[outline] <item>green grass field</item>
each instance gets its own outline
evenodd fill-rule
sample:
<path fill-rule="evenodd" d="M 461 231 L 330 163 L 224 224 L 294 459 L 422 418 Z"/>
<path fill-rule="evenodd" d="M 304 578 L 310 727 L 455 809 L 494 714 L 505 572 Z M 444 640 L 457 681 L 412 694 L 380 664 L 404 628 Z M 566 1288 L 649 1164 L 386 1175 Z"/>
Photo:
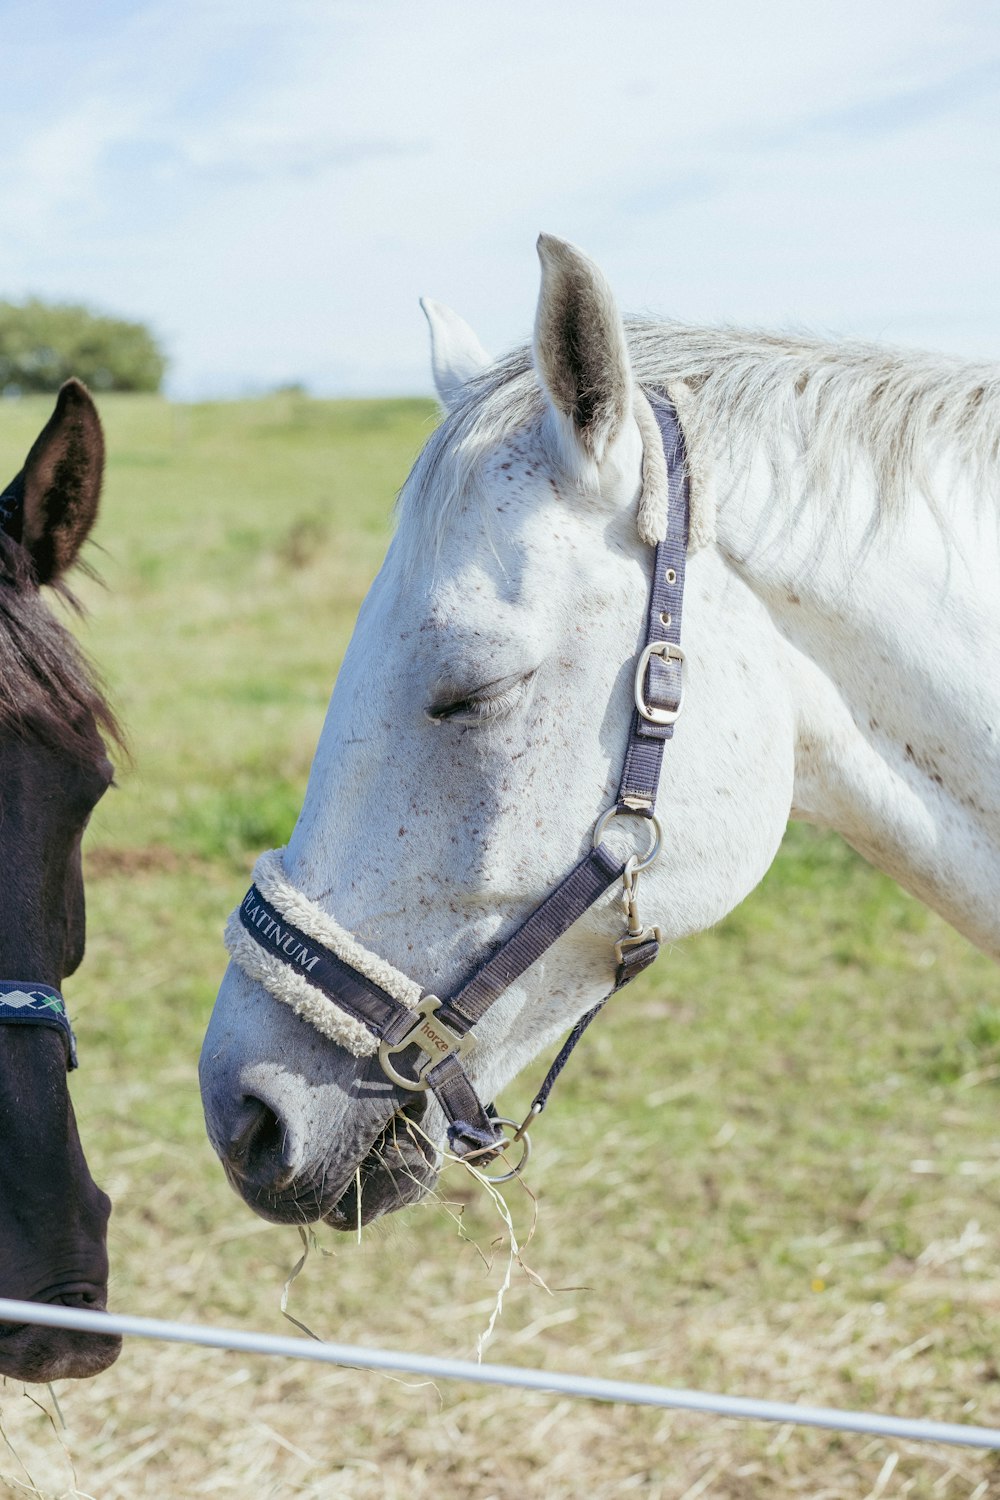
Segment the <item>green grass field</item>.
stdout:
<path fill-rule="evenodd" d="M 588 1034 L 538 1131 L 529 1184 L 537 1199 L 537 1227 L 524 1259 L 545 1288 L 517 1267 L 487 1358 L 745 1395 L 1000 1425 L 1000 988 L 995 967 L 836 840 L 795 828 L 761 889 L 722 926 L 669 952 Z M 67 991 L 82 1054 L 73 1092 L 93 1173 L 113 1197 L 111 1297 L 117 1311 L 291 1332 L 279 1309 L 282 1286 L 301 1250 L 296 1232 L 256 1222 L 228 1189 L 203 1134 L 195 1061 L 225 958 L 219 933 L 258 852 L 288 838 L 339 661 L 389 533 L 393 496 L 435 417 L 420 401 L 325 403 L 289 395 L 240 404 L 177 408 L 150 397 L 103 401 L 110 460 L 95 562 L 104 584 L 80 583 L 90 616 L 79 628 L 127 727 L 134 757 L 96 814 L 87 840 L 88 955 Z M 629 1409 L 135 1343 L 108 1374 L 49 1392 L 0 1384 L 2 1493 L 121 1500 L 205 1496 L 515 1500 L 602 1497 L 976 1500 L 1000 1494 L 1000 1459 L 972 1451 Z M 476 1183 L 452 1167 L 442 1197 L 350 1239 L 320 1231 L 289 1308 L 321 1336 L 471 1358 L 504 1276 L 504 1226 Z M 2 407 L 3 450 L 12 473 L 48 410 L 29 401 Z M 532 1221 L 532 1199 L 516 1185 L 507 1196 L 521 1238 Z M 542 1065 L 509 1092 L 507 1114 L 525 1106 Z"/>

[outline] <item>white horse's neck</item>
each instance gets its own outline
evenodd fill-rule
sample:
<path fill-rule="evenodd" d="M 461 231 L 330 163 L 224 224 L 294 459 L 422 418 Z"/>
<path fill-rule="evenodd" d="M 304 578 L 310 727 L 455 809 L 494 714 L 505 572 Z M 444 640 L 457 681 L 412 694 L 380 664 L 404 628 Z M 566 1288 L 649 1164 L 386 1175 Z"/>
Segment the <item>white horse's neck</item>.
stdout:
<path fill-rule="evenodd" d="M 718 544 L 729 564 L 765 606 L 775 626 L 798 717 L 793 816 L 836 830 L 864 856 L 930 905 L 986 952 L 1000 959 L 1000 675 L 995 658 L 1000 639 L 1000 525 L 992 500 L 978 506 L 958 476 L 940 519 L 920 494 L 912 495 L 905 515 L 875 526 L 875 500 L 868 480 L 860 477 L 845 496 L 782 500 L 777 517 L 766 466 L 760 461 L 747 472 L 722 475 Z M 941 470 L 937 493 L 948 494 L 951 475 Z"/>

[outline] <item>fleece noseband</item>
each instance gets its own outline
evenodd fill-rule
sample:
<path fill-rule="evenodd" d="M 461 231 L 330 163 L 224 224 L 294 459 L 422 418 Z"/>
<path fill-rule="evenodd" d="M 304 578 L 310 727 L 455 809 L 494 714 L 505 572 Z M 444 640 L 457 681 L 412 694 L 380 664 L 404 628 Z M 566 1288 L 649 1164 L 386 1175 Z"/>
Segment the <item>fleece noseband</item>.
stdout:
<path fill-rule="evenodd" d="M 227 947 L 241 968 L 321 1032 L 361 1058 L 377 1053 L 384 1073 L 399 1089 L 410 1092 L 433 1091 L 447 1118 L 449 1145 L 461 1157 L 488 1163 L 515 1140 L 522 1144 L 521 1160 L 506 1177 L 521 1169 L 528 1153 L 527 1125 L 544 1107 L 551 1088 L 580 1035 L 607 1000 L 657 958 L 661 932 L 640 924 L 636 904 L 638 877 L 660 854 L 661 832 L 655 809 L 663 752 L 681 708 L 683 653 L 679 645 L 689 518 L 689 499 L 682 434 L 673 407 L 659 394 L 647 393 L 662 444 L 669 486 L 666 536 L 656 544 L 643 644 L 634 663 L 634 701 L 617 799 L 598 819 L 589 851 L 535 910 L 446 997 L 435 996 L 365 947 L 287 880 L 279 850 L 263 856 L 254 869 L 254 884 L 226 927 Z M 463 1063 L 475 1044 L 474 1027 L 498 997 L 601 897 L 621 882 L 628 929 L 615 946 L 614 985 L 607 995 L 577 1023 L 548 1073 L 525 1121 L 518 1128 L 481 1102 Z M 602 841 L 610 822 L 620 815 L 648 819 L 652 839 L 645 855 L 620 859 Z"/>

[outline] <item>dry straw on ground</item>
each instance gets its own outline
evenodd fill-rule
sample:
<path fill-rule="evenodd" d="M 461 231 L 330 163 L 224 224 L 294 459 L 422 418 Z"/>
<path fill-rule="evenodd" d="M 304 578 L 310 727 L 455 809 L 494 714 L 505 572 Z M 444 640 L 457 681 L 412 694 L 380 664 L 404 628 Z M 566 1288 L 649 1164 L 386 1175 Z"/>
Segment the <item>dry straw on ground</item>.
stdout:
<path fill-rule="evenodd" d="M 135 1342 L 107 1376 L 58 1390 L 64 1431 L 47 1392 L 22 1393 L 8 1383 L 0 1396 L 6 1455 L 0 1469 L 8 1494 L 117 1500 L 236 1494 L 429 1500 L 443 1491 L 485 1498 L 645 1495 L 669 1500 L 776 1495 L 838 1500 L 869 1496 L 985 1497 L 1000 1491 L 998 1460 L 975 1452 L 582 1403 L 510 1391 L 480 1390 Z M 846 1390 L 868 1392 L 870 1406 L 948 1417 L 934 1364 L 934 1332 L 911 1338 L 907 1318 L 944 1300 L 974 1325 L 982 1309 L 1000 1309 L 1000 1281 L 991 1272 L 991 1243 L 971 1222 L 956 1240 L 932 1240 L 894 1292 L 900 1314 L 875 1301 L 846 1307 L 835 1317 L 817 1317 L 820 1292 L 801 1305 L 763 1308 L 753 1317 L 738 1289 L 699 1308 L 635 1310 L 629 1329 L 602 1326 L 601 1307 L 617 1303 L 609 1257 L 590 1257 L 601 1285 L 551 1293 L 514 1267 L 491 1357 L 535 1363 L 558 1333 L 558 1366 L 650 1380 L 701 1367 L 726 1372 L 726 1388 L 787 1399 L 837 1402 Z M 434 1269 L 411 1264 L 405 1230 L 366 1231 L 361 1242 L 317 1242 L 334 1255 L 310 1258 L 291 1290 L 290 1310 L 315 1333 L 349 1340 L 389 1342 L 466 1354 L 492 1315 L 511 1266 L 509 1246 L 494 1246 L 490 1215 L 462 1199 L 415 1213 L 441 1242 Z M 227 1296 L 216 1280 L 235 1246 L 256 1284 L 245 1322 L 277 1328 L 282 1279 L 296 1243 L 295 1234 L 248 1221 L 235 1203 L 212 1233 L 163 1242 L 185 1195 L 183 1175 L 175 1172 L 161 1184 L 154 1216 L 139 1211 L 129 1230 L 129 1254 L 149 1271 L 144 1312 L 195 1317 Z M 864 1260 L 865 1244 L 829 1234 L 815 1249 L 816 1265 L 835 1284 L 839 1265 Z M 455 1213 L 485 1240 L 475 1247 L 455 1232 Z M 119 1169 L 138 1186 L 135 1152 Z M 629 1345 L 647 1325 L 653 1345 Z M 352 1302 L 350 1320 L 337 1317 L 337 1304 Z M 511 1194 L 514 1215 L 531 1208 Z"/>

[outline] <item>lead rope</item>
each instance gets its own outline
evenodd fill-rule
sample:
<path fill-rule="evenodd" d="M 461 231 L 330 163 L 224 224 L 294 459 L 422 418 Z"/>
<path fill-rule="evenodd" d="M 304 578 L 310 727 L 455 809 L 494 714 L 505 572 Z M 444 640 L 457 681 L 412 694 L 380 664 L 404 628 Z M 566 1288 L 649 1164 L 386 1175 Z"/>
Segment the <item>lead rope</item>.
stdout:
<path fill-rule="evenodd" d="M 512 1143 L 518 1143 L 525 1138 L 528 1127 L 544 1110 L 551 1090 L 569 1059 L 572 1052 L 591 1023 L 602 1010 L 607 1002 L 616 991 L 617 985 L 576 1023 L 550 1067 L 540 1088 L 536 1094 L 529 1110 L 512 1138 Z"/>

